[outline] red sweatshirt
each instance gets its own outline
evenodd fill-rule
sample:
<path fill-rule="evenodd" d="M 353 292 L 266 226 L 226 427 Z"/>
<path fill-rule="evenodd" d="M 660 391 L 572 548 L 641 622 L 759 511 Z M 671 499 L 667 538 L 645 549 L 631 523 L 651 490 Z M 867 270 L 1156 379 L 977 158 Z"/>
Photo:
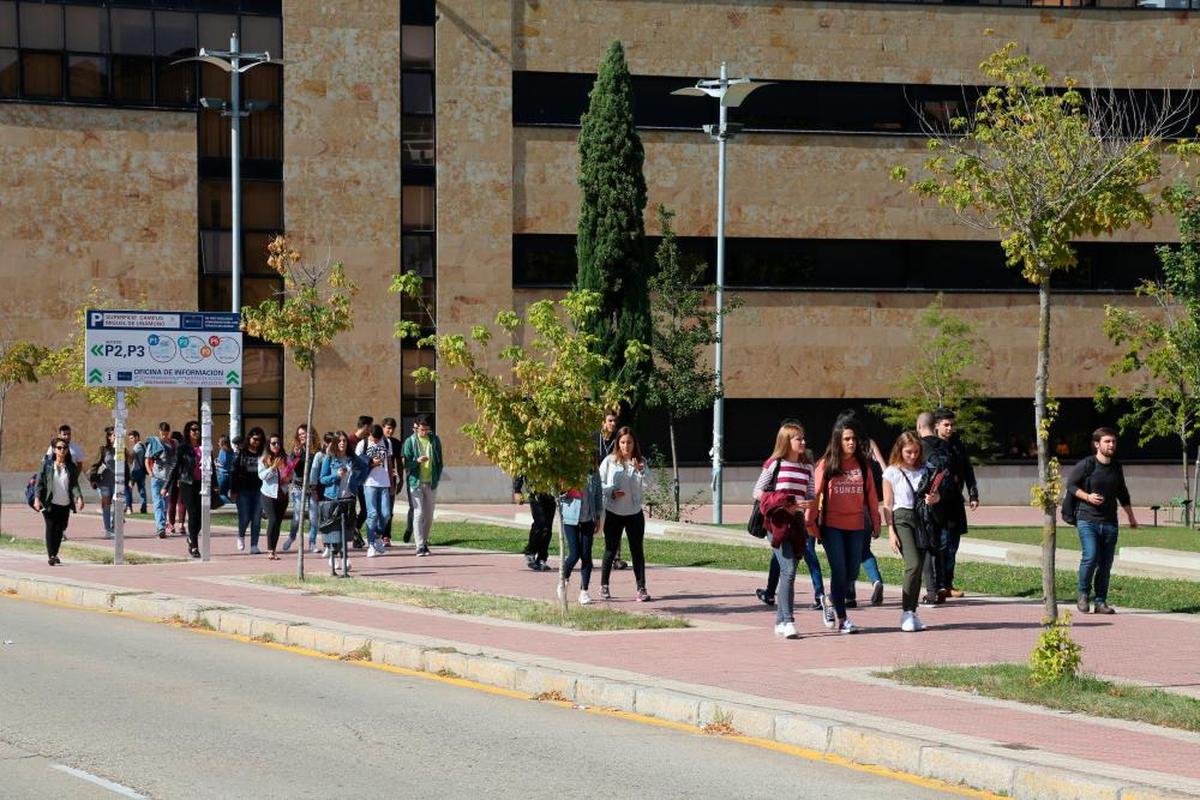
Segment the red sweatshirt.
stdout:
<path fill-rule="evenodd" d="M 826 477 L 826 461 L 822 459 L 816 466 L 814 477 L 817 498 L 822 510 L 819 516 L 821 525 L 844 530 L 862 530 L 864 526 L 864 489 L 866 493 L 865 507 L 870 518 L 873 533 L 880 530 L 879 499 L 876 494 L 874 482 L 869 471 L 865 473 L 856 459 L 844 463 L 843 473 Z M 819 515 L 811 515 L 815 520 Z"/>

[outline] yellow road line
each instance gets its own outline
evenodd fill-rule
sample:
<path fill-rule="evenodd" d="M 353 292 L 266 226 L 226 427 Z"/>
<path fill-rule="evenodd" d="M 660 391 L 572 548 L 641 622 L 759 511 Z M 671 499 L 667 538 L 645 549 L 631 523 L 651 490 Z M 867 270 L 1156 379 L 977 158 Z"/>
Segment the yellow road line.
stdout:
<path fill-rule="evenodd" d="M 527 693 L 492 686 L 456 676 L 443 675 L 370 661 L 348 659 L 308 648 L 194 626 L 167 619 L 144 616 L 114 609 L 94 609 L 56 600 L 22 597 L 10 594 L 0 596 L 62 608 L 108 614 L 139 621 L 170 625 L 181 629 L 321 660 L 333 661 L 409 677 L 417 678 L 513 699 L 532 700 L 533 696 Z M 906 773 L 881 766 L 861 764 L 839 756 L 766 739 L 743 735 L 723 735 L 716 738 L 772 751 L 810 761 L 817 761 L 848 769 L 929 789 L 981 800 L 1000 800 L 1005 796 Z M 613 708 L 580 706 L 568 701 L 548 700 L 545 704 L 672 730 L 693 735 L 705 735 L 701 729 L 691 725 Z"/>

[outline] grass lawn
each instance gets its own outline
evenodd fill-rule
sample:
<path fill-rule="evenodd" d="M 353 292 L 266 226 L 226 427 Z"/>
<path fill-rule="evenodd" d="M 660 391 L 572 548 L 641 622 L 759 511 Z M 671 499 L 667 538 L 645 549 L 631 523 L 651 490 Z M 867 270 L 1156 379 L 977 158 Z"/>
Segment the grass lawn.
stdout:
<path fill-rule="evenodd" d="M 560 605 L 547 601 L 401 584 L 382 580 L 355 578 L 344 579 L 327 576 L 309 576 L 303 582 L 293 576 L 273 574 L 254 576 L 250 580 L 267 585 L 304 590 L 311 594 L 355 597 L 441 610 L 456 614 L 465 614 L 568 628 L 583 631 L 642 630 L 691 627 L 687 621 L 678 617 L 653 614 L 637 614 L 595 606 L 581 606 L 572 602 L 564 618 Z"/>
<path fill-rule="evenodd" d="M 1151 688 L 1109 682 L 1084 675 L 1056 684 L 1036 688 L 1029 682 L 1029 667 L 1019 664 L 996 664 L 980 666 L 934 665 L 919 665 L 874 674 L 906 684 L 974 691 L 986 696 L 1104 717 L 1134 721 L 1191 731 L 1200 731 L 1200 700 Z"/>
<path fill-rule="evenodd" d="M 760 571 L 765 575 L 771 551 L 764 545 L 736 545 L 702 542 L 684 542 L 646 538 L 645 543 L 646 561 L 655 564 Z M 1157 579 L 1112 575 L 1108 600 L 1110 605 L 1186 613 L 1200 613 L 1200 583 L 1181 580 Z M 965 562 L 956 566 L 956 583 L 969 593 L 1030 598 L 1041 598 L 1041 577 L 1039 568 Z M 437 545 L 466 547 L 516 553 L 523 551 L 528 535 L 524 530 L 474 523 L 435 523 L 432 540 Z M 878 562 L 886 584 L 895 588 L 901 581 L 903 566 L 898 559 L 880 558 Z M 1058 599 L 1074 602 L 1077 578 L 1074 572 L 1058 571 Z M 817 548 L 827 583 L 830 573 L 823 553 Z M 797 577 L 801 593 L 807 592 L 806 575 Z M 885 541 L 875 541 L 875 549 L 888 547 Z M 592 554 L 598 558 L 600 553 L 597 548 Z"/>
<path fill-rule="evenodd" d="M 1140 527 L 1134 530 L 1127 527 L 1122 513 L 1118 547 L 1151 547 L 1193 552 L 1200 552 L 1200 532 L 1181 527 Z M 1038 527 L 1004 526 L 971 526 L 966 537 L 985 540 L 1041 545 L 1042 529 Z M 1057 548 L 1079 551 L 1080 543 L 1076 531 L 1059 523 L 1056 542 Z"/>
<path fill-rule="evenodd" d="M 105 548 L 74 544 L 68 541 L 62 544 L 59 554 L 62 559 L 102 564 L 112 564 L 114 560 L 113 552 Z M 27 538 L 15 538 L 3 532 L 0 536 L 0 549 L 7 549 L 44 554 L 46 545 L 43 539 Z M 150 564 L 179 562 L 187 559 L 156 556 L 127 551 L 124 555 L 125 564 Z"/>

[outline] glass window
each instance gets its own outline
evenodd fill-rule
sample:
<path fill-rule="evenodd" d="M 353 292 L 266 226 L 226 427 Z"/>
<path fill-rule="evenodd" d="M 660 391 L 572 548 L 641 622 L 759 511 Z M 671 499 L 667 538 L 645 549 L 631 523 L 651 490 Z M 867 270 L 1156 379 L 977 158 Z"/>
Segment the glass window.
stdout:
<path fill-rule="evenodd" d="M 436 282 L 430 278 L 422 282 L 421 295 L 421 304 L 407 297 L 401 298 L 401 316 L 404 321 L 414 322 L 421 326 L 422 330 L 427 333 L 432 333 L 436 317 Z M 414 342 L 410 340 L 405 340 L 407 345 L 411 346 Z"/>
<path fill-rule="evenodd" d="M 0 50 L 0 97 L 15 97 L 19 95 L 19 72 L 17 50 Z"/>
<path fill-rule="evenodd" d="M 265 64 L 255 67 L 242 75 L 241 84 L 243 101 L 251 100 L 266 101 L 278 106 L 281 98 L 280 91 L 282 76 L 282 69 L 280 65 Z M 226 74 L 225 82 L 228 86 L 228 78 Z"/>
<path fill-rule="evenodd" d="M 102 56 L 89 56 L 69 55 L 68 60 L 68 95 L 73 98 L 104 98 L 108 96 L 108 59 Z"/>
<path fill-rule="evenodd" d="M 219 277 L 208 276 L 200 280 L 200 311 L 229 311 L 232 303 L 231 279 L 225 276 Z M 250 277 L 243 275 L 241 303 L 245 306 L 257 305 L 264 300 L 275 298 L 282 289 L 282 281 L 277 277 Z M 248 359 L 250 347 L 245 355 Z"/>
<path fill-rule="evenodd" d="M 108 20 L 108 9 L 80 6 L 66 6 L 66 48 L 73 51 L 94 52 L 107 52 L 109 43 Z"/>
<path fill-rule="evenodd" d="M 196 70 L 198 65 L 194 63 L 172 64 L 173 57 L 158 59 L 158 102 L 163 104 L 178 105 L 193 105 L 196 101 Z"/>
<path fill-rule="evenodd" d="M 242 125 L 242 155 L 246 158 L 278 161 L 282 159 L 282 123 L 280 111 L 269 111 L 255 112 L 244 119 Z"/>
<path fill-rule="evenodd" d="M 403 73 L 402 78 L 402 109 L 404 113 L 429 115 L 433 113 L 433 76 L 428 73 Z"/>
<path fill-rule="evenodd" d="M 152 55 L 154 51 L 153 45 L 154 37 L 150 11 L 133 9 L 112 9 L 111 17 L 112 51 L 116 53 L 138 55 Z"/>
<path fill-rule="evenodd" d="M 20 43 L 22 48 L 29 48 L 59 50 L 63 49 L 63 20 L 62 7 L 58 5 L 46 5 L 24 2 L 20 6 Z"/>
<path fill-rule="evenodd" d="M 229 47 L 231 34 L 237 31 L 237 19 L 236 15 L 200 14 L 198 20 L 199 46 L 212 50 L 227 51 Z"/>
<path fill-rule="evenodd" d="M 154 62 L 151 57 L 120 55 L 113 55 L 112 60 L 112 90 L 113 98 L 120 101 L 132 103 L 148 103 L 152 101 L 152 93 Z"/>
<path fill-rule="evenodd" d="M 412 377 L 412 373 L 421 367 L 436 368 L 436 353 L 430 348 L 403 347 L 402 352 L 402 384 L 401 389 L 404 400 L 410 402 L 420 399 L 430 399 L 434 397 L 435 385 L 430 383 L 419 383 Z M 421 413 L 415 410 L 411 413 Z"/>
<path fill-rule="evenodd" d="M 214 66 L 206 65 L 200 70 L 201 82 L 201 97 L 217 98 L 229 101 L 231 97 L 230 79 L 229 74 Z M 246 85 L 244 76 L 242 86 Z M 241 97 L 245 98 L 244 92 Z"/>
<path fill-rule="evenodd" d="M 429 166 L 434 164 L 435 154 L 434 118 L 430 116 L 410 116 L 402 116 L 401 142 L 402 166 Z"/>
<path fill-rule="evenodd" d="M 157 54 L 163 56 L 184 57 L 196 54 L 196 18 L 193 13 L 158 11 L 155 15 L 155 50 Z"/>
<path fill-rule="evenodd" d="M 229 275 L 232 270 L 232 236 L 230 230 L 200 230 L 200 245 L 201 271 L 203 275 Z M 207 307 L 203 310 L 215 310 L 215 307 Z M 229 308 L 227 303 L 224 307 Z"/>
<path fill-rule="evenodd" d="M 429 235 L 403 235 L 402 240 L 402 270 L 406 272 L 413 270 L 423 277 L 432 277 L 434 273 L 434 254 L 433 237 Z"/>
<path fill-rule="evenodd" d="M 243 275 L 277 275 L 276 271 L 268 265 L 267 260 L 269 255 L 267 249 L 268 244 L 278 230 L 270 232 L 243 232 Z"/>
<path fill-rule="evenodd" d="M 202 179 L 199 185 L 199 201 L 198 205 L 199 227 L 204 228 L 231 228 L 231 184 L 230 180 Z"/>
<path fill-rule="evenodd" d="M 240 47 L 242 51 L 260 53 L 265 52 L 269 53 L 273 59 L 282 57 L 281 31 L 281 22 L 280 18 L 241 16 L 241 28 Z"/>
<path fill-rule="evenodd" d="M 28 96 L 45 97 L 61 97 L 63 93 L 63 77 L 62 73 L 63 59 L 61 53 L 26 52 L 22 52 L 23 94 Z"/>
<path fill-rule="evenodd" d="M 17 32 L 17 16 L 15 3 L 11 0 L 0 0 L 0 47 L 18 47 Z"/>
<path fill-rule="evenodd" d="M 229 158 L 231 145 L 230 136 L 230 120 L 214 110 L 204 110 L 199 115 L 199 157 L 204 158 Z"/>
<path fill-rule="evenodd" d="M 434 230 L 434 188 L 427 186 L 403 186 L 402 191 L 402 230 Z"/>
<path fill-rule="evenodd" d="M 433 68 L 435 52 L 434 47 L 434 28 L 430 26 L 403 25 L 402 30 L 402 67 L 416 67 Z"/>
<path fill-rule="evenodd" d="M 276 182 L 260 181 L 242 181 L 242 192 L 243 226 L 249 229 L 260 228 L 277 233 L 282 226 L 282 185 Z"/>

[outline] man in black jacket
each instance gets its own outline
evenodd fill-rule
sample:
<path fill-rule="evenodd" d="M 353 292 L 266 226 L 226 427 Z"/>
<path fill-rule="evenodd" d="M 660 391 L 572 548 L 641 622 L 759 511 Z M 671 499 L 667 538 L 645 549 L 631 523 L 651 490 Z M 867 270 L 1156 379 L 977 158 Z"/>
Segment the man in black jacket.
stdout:
<path fill-rule="evenodd" d="M 949 409 L 939 408 L 932 414 L 923 413 L 917 418 L 918 432 L 922 437 L 927 463 L 937 470 L 944 470 L 946 474 L 940 489 L 941 500 L 934 510 L 942 526 L 939 550 L 933 559 L 926 560 L 925 576 L 927 596 L 933 602 L 939 602 L 946 597 L 962 597 L 963 591 L 954 586 L 956 556 L 961 538 L 967 531 L 966 505 L 963 496 L 963 488 L 967 490 L 969 507 L 973 510 L 979 506 L 978 489 L 972 465 L 960 437 L 954 433 L 955 413 Z"/>
<path fill-rule="evenodd" d="M 1076 463 L 1068 477 L 1066 490 L 1079 500 L 1076 511 L 1076 523 L 1081 545 L 1077 607 L 1083 613 L 1089 612 L 1089 597 L 1094 597 L 1094 614 L 1116 613 L 1106 602 L 1112 563 L 1115 555 L 1118 536 L 1117 504 L 1124 508 L 1130 528 L 1136 529 L 1138 525 L 1133 513 L 1130 497 L 1121 466 L 1116 460 L 1116 432 L 1110 428 L 1102 427 L 1095 430 L 1092 437 L 1095 454 Z"/>
<path fill-rule="evenodd" d="M 523 476 L 518 476 L 514 479 L 512 488 L 514 502 L 519 504 L 527 499 L 531 509 L 532 518 L 527 545 L 524 551 L 525 560 L 528 568 L 535 571 L 547 571 L 549 568 L 546 563 L 553 532 L 554 519 L 558 501 L 552 495 L 530 491 Z"/>

